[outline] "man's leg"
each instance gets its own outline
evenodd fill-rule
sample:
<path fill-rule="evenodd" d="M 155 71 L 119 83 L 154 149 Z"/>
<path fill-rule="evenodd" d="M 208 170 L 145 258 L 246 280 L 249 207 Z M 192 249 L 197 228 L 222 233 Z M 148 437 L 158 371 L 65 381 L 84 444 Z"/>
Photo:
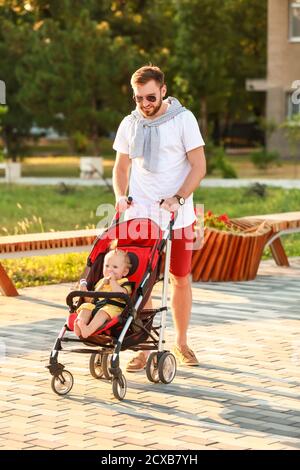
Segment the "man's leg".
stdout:
<path fill-rule="evenodd" d="M 170 278 L 171 278 L 172 289 L 171 294 L 171 305 L 173 317 L 174 324 L 176 333 L 176 344 L 179 348 L 187 345 L 187 332 L 189 324 L 191 312 L 192 304 L 192 292 L 190 278 L 190 274 L 183 277 L 175 276 L 171 274 Z"/>
<path fill-rule="evenodd" d="M 194 352 L 188 347 L 187 340 L 187 333 L 191 316 L 192 302 L 192 291 L 190 277 L 192 257 L 191 241 L 193 241 L 194 237 L 193 225 L 182 229 L 175 230 L 174 236 L 172 242 L 172 246 L 170 268 L 170 277 L 172 286 L 171 299 L 171 305 L 176 336 L 175 340 L 176 342 L 173 352 L 177 360 L 180 365 L 194 366 L 199 364 Z"/>
<path fill-rule="evenodd" d="M 129 361 L 126 366 L 126 371 L 129 372 L 136 372 L 144 369 L 146 364 L 146 362 L 150 353 L 150 351 L 140 351 L 132 357 Z M 152 309 L 153 307 L 152 302 L 152 298 L 150 297 L 147 301 L 144 307 L 144 309 Z"/>

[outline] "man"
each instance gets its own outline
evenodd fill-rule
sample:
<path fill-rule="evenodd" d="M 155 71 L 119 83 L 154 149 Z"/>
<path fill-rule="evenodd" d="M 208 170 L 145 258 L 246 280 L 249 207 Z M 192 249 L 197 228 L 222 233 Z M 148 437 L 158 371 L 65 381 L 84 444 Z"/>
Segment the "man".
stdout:
<path fill-rule="evenodd" d="M 187 345 L 187 334 L 192 304 L 192 294 L 190 278 L 192 252 L 190 244 L 195 216 L 193 205 L 193 191 L 198 187 L 206 172 L 205 156 L 203 148 L 204 144 L 197 122 L 193 114 L 182 106 L 177 99 L 170 97 L 164 100 L 167 90 L 163 73 L 157 66 L 143 66 L 132 75 L 131 82 L 136 109 L 130 115 L 125 117 L 119 126 L 113 147 L 117 154 L 113 172 L 113 184 L 116 200 L 116 208 L 121 212 L 126 211 L 126 218 L 151 217 L 164 229 L 169 221 L 171 211 L 177 211 L 177 217 L 174 227 L 174 236 L 172 244 L 170 272 L 172 285 L 171 304 L 176 334 L 176 344 L 173 351 L 179 364 L 192 366 L 200 364 L 194 353 Z M 146 353 L 141 352 L 127 364 L 127 371 L 137 371 L 145 367 L 147 357 Z M 129 207 L 127 201 L 128 182 L 129 184 L 129 194 L 133 199 L 133 205 Z M 150 300 L 145 308 L 151 308 Z M 160 208 L 159 201 L 163 199 L 163 203 Z"/>

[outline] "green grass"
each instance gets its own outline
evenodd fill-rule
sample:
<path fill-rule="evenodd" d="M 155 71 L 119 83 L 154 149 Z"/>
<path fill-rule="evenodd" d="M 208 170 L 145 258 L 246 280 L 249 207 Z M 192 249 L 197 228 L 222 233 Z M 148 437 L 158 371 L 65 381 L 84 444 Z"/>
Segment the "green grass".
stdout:
<path fill-rule="evenodd" d="M 0 212 L 0 235 L 19 233 L 28 233 L 55 230 L 70 230 L 96 226 L 100 219 L 96 214 L 97 207 L 102 204 L 114 204 L 114 197 L 112 193 L 102 187 L 69 187 L 65 189 L 60 187 L 34 186 L 1 185 Z M 205 211 L 210 210 L 216 214 L 227 213 L 229 217 L 239 217 L 243 216 L 292 211 L 299 211 L 300 203 L 300 191 L 268 187 L 265 199 L 247 193 L 247 189 L 241 188 L 199 188 L 195 193 L 195 203 L 204 203 Z M 73 254 L 71 255 L 57 255 L 1 261 L 19 287 L 66 281 L 74 281 L 81 275 L 86 259 L 86 254 Z M 283 242 L 288 256 L 300 256 L 300 234 L 283 237 Z M 265 257 L 269 256 L 266 252 Z"/>
<path fill-rule="evenodd" d="M 65 254 L 37 257 L 28 258 L 10 259 L 1 261 L 8 274 L 13 280 L 17 288 L 33 286 L 54 284 L 64 282 L 77 282 L 85 267 L 88 253 L 71 253 L 69 254 Z"/>
<path fill-rule="evenodd" d="M 112 193 L 102 187 L 74 187 L 48 186 L 29 186 L 7 185 L 2 184 L 0 187 L 1 192 L 0 205 L 0 231 L 1 235 L 29 232 L 27 233 L 46 231 L 71 230 L 85 228 L 94 226 L 99 222 L 100 218 L 96 216 L 96 211 L 98 206 L 105 203 L 114 203 L 114 197 Z M 36 221 L 39 217 L 42 221 Z"/>
<path fill-rule="evenodd" d="M 216 214 L 225 213 L 230 217 L 240 217 L 244 216 L 271 213 L 299 211 L 300 205 L 300 190 L 294 189 L 290 190 L 268 187 L 266 197 L 260 198 L 254 195 L 248 195 L 248 188 L 200 188 L 196 190 L 194 200 L 205 205 L 205 210 L 210 210 Z"/>

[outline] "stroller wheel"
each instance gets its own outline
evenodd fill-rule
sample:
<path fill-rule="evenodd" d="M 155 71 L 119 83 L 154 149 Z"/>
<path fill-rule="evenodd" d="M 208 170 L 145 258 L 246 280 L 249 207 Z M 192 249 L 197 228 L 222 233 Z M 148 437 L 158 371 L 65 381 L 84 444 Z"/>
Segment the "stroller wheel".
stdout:
<path fill-rule="evenodd" d="M 114 377 L 112 383 L 112 388 L 114 396 L 119 400 L 123 400 L 126 394 L 127 389 L 127 385 L 125 377 L 122 373 L 119 377 Z"/>
<path fill-rule="evenodd" d="M 158 383 L 160 380 L 158 370 L 158 356 L 157 352 L 152 352 L 149 356 L 147 361 L 146 368 L 146 374 L 149 381 L 154 383 Z"/>
<path fill-rule="evenodd" d="M 112 375 L 109 370 L 109 369 L 111 365 L 112 354 L 107 354 L 107 353 L 102 355 L 102 367 L 104 376 L 107 380 L 111 380 L 112 376 Z"/>
<path fill-rule="evenodd" d="M 59 395 L 65 395 L 72 389 L 74 381 L 73 376 L 69 371 L 65 370 L 63 370 L 59 375 L 55 376 L 52 377 L 51 383 L 51 387 L 54 392 Z"/>
<path fill-rule="evenodd" d="M 90 358 L 89 365 L 90 372 L 93 377 L 97 379 L 101 379 L 104 375 L 103 366 L 102 364 L 103 360 L 103 355 L 98 353 L 93 353 Z"/>
<path fill-rule="evenodd" d="M 93 377 L 97 379 L 106 378 L 104 379 L 110 380 L 112 376 L 109 370 L 112 354 L 102 353 L 92 353 L 90 359 L 89 366 L 90 372 Z"/>
<path fill-rule="evenodd" d="M 159 360 L 158 365 L 158 375 L 161 382 L 167 384 L 172 382 L 176 374 L 176 360 L 173 354 L 169 352 L 164 352 L 166 353 L 163 353 Z"/>

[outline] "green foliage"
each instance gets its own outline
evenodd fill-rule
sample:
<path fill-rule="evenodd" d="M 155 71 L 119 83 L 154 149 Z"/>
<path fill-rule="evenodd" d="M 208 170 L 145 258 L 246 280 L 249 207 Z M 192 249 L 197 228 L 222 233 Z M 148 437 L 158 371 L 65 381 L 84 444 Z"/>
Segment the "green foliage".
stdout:
<path fill-rule="evenodd" d="M 63 192 L 61 186 L 52 186 L 45 187 L 9 185 L 1 184 L 0 213 L 0 234 L 5 235 L 17 233 L 28 233 L 44 231 L 70 230 L 95 227 L 98 223 L 100 219 L 96 214 L 97 208 L 100 204 L 114 204 L 114 196 L 107 190 L 96 187 L 75 187 Z M 24 230 L 21 229 L 19 222 L 23 224 Z M 37 221 L 41 217 L 41 222 Z M 42 230 L 40 224 L 42 224 Z"/>
<path fill-rule="evenodd" d="M 214 0 L 145 0 L 141 1 L 107 0 L 64 0 L 24 2 L 5 0 L 0 3 L 0 37 L 1 77 L 6 83 L 9 110 L 3 124 L 3 133 L 10 157 L 16 158 L 25 152 L 24 142 L 33 123 L 43 127 L 52 127 L 71 138 L 80 134 L 93 143 L 93 154 L 100 154 L 99 138 L 115 130 L 122 117 L 132 109 L 130 77 L 134 69 L 151 61 L 162 67 L 166 74 L 170 95 L 178 94 L 180 99 L 193 110 L 199 120 L 203 134 L 207 137 L 210 122 L 219 122 L 224 125 L 233 119 L 247 118 L 263 109 L 263 95 L 245 92 L 245 78 L 265 76 L 266 26 L 266 0 L 228 0 L 221 2 Z"/>
<path fill-rule="evenodd" d="M 25 140 L 29 135 L 29 131 L 33 123 L 33 117 L 32 110 L 25 110 L 21 104 L 18 91 L 22 86 L 22 82 L 17 74 L 17 65 L 21 60 L 31 46 L 27 33 L 28 29 L 33 22 L 33 18 L 26 14 L 22 5 L 19 7 L 12 1 L 6 1 L 0 2 L 0 20 L 1 24 L 0 35 L 1 79 L 5 81 L 6 85 L 7 111 L 4 116 L 2 114 L 2 135 L 7 151 L 7 157 L 16 160 L 26 154 L 27 148 L 25 144 Z"/>
<path fill-rule="evenodd" d="M 296 159 L 297 155 L 298 146 L 300 142 L 300 115 L 298 114 L 297 114 L 292 116 L 292 117 L 287 119 L 281 124 L 280 128 L 282 128 L 287 139 L 289 144 L 291 156 Z"/>
<path fill-rule="evenodd" d="M 3 264 L 8 274 L 13 280 L 17 288 L 42 285 L 52 284 L 64 282 L 76 282 L 79 278 L 85 267 L 88 253 L 78 253 L 74 254 L 69 254 L 55 255 L 40 257 L 22 258 L 15 260 L 3 260 Z"/>
<path fill-rule="evenodd" d="M 3 117 L 7 112 L 7 107 L 5 106 L 0 106 L 0 135 L 1 137 L 2 129 L 2 121 Z M 4 160 L 4 147 L 5 146 L 1 145 L 1 141 L 0 144 L 0 162 Z"/>
<path fill-rule="evenodd" d="M 73 135 L 72 137 L 72 141 L 74 148 L 74 149 L 77 154 L 81 154 L 86 153 L 87 149 L 88 149 L 89 141 L 87 137 L 81 132 L 80 131 L 76 131 Z"/>
<path fill-rule="evenodd" d="M 260 198 L 265 199 L 267 195 L 267 186 L 264 184 L 258 183 L 254 183 L 245 191 L 245 195 L 248 196 L 256 196 Z"/>
<path fill-rule="evenodd" d="M 267 4 L 266 0 L 254 0 L 250 2 L 246 0 L 227 0 L 223 2 L 216 0 L 184 0 L 179 2 L 174 0 L 175 10 L 174 24 L 178 33 L 175 41 L 174 56 L 174 67 L 176 71 L 174 79 L 177 93 L 185 98 L 186 102 L 200 119 L 200 123 L 206 137 L 208 133 L 208 118 L 222 117 L 226 122 L 230 119 L 244 119 L 258 112 L 263 113 L 264 98 L 258 94 L 251 94 L 245 90 L 245 79 L 252 77 L 264 77 L 266 65 L 266 46 Z"/>
<path fill-rule="evenodd" d="M 233 166 L 229 162 L 224 148 L 216 146 L 210 141 L 208 141 L 205 148 L 207 164 L 207 174 L 212 174 L 216 171 L 220 171 L 222 178 L 237 178 L 237 174 Z"/>
<path fill-rule="evenodd" d="M 266 169 L 271 166 L 279 163 L 280 157 L 279 153 L 276 151 L 268 151 L 264 148 L 259 151 L 253 151 L 250 155 L 251 160 L 252 162 L 257 168 L 262 169 Z"/>
<path fill-rule="evenodd" d="M 19 227 L 18 222 L 25 222 L 23 233 L 52 229 L 59 230 L 78 229 L 87 227 L 97 223 L 99 219 L 95 214 L 96 206 L 102 203 L 113 203 L 113 198 L 111 194 L 96 187 L 78 188 L 66 194 L 58 194 L 58 188 L 46 187 L 22 187 L 15 185 L 1 185 L 0 207 L 1 221 L 0 231 L 1 235 L 14 234 L 14 228 Z M 298 211 L 300 204 L 300 191 L 269 187 L 264 199 L 254 193 L 246 194 L 244 188 L 200 188 L 195 191 L 194 198 L 196 203 L 202 203 L 215 214 L 227 214 L 231 218 L 251 215 L 292 211 Z M 19 287 L 31 285 L 50 284 L 54 283 L 76 281 L 82 272 L 86 262 L 87 254 L 53 255 L 45 257 L 36 257 L 1 261 Z M 284 237 L 283 241 L 288 256 L 300 256 L 300 234 Z M 34 222 L 33 215 L 36 215 L 35 225 L 29 223 Z"/>

